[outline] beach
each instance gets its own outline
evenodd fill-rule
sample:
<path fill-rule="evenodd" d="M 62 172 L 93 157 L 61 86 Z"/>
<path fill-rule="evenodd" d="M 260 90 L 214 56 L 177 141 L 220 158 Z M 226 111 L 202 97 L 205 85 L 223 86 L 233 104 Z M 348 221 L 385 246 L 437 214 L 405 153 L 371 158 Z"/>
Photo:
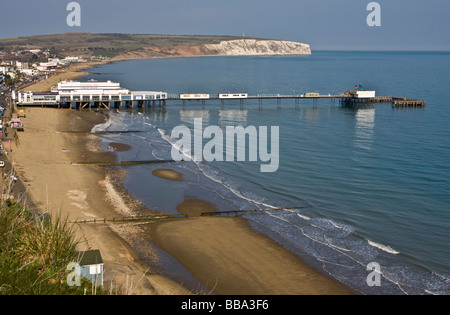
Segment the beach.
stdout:
<path fill-rule="evenodd" d="M 205 211 L 215 211 L 214 205 L 204 201 L 187 199 L 176 209 L 190 217 L 186 219 L 152 223 L 110 224 L 74 224 L 77 237 L 80 241 L 78 250 L 100 249 L 105 265 L 105 283 L 113 282 L 127 287 L 127 292 L 133 294 L 185 294 L 196 293 L 164 275 L 153 267 L 159 262 L 154 245 L 171 255 L 210 291 L 219 294 L 347 294 L 351 293 L 346 287 L 306 265 L 296 256 L 269 238 L 251 229 L 246 220 L 239 218 L 207 218 L 198 216 Z M 39 211 L 66 218 L 70 222 L 76 220 L 109 218 L 133 215 L 152 214 L 152 210 L 147 208 L 127 194 L 121 186 L 124 175 L 122 170 L 94 165 L 79 165 L 80 162 L 114 161 L 114 153 L 104 149 L 96 135 L 89 132 L 94 125 L 105 121 L 107 113 L 39 108 L 28 108 L 24 120 L 25 132 L 19 134 L 19 140 L 8 157 L 26 189 L 27 196 L 32 199 Z M 184 179 L 169 169 L 163 169 L 149 176 L 159 176 L 178 183 Z M 128 146 L 112 143 L 115 148 L 126 150 Z"/>

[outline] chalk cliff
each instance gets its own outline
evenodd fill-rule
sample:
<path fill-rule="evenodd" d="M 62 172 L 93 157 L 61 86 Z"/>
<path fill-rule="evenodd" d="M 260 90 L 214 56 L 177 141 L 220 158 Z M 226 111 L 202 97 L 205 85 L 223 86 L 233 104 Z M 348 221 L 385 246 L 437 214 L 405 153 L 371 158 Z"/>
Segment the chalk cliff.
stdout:
<path fill-rule="evenodd" d="M 140 49 L 127 52 L 113 58 L 111 60 L 128 59 L 139 59 L 159 57 L 175 57 L 198 56 L 241 56 L 264 55 L 307 55 L 311 54 L 310 46 L 307 44 L 289 41 L 273 40 L 244 39 L 223 41 L 218 44 L 205 44 L 198 46 L 188 46 L 184 45 L 174 46 L 158 46 L 144 47 Z"/>
<path fill-rule="evenodd" d="M 239 40 L 223 41 L 219 44 L 207 44 L 203 46 L 209 50 L 211 55 L 245 56 L 248 55 L 300 55 L 311 54 L 310 46 L 307 44 L 297 42 L 277 40 L 267 40 L 245 39 L 241 39 Z"/>

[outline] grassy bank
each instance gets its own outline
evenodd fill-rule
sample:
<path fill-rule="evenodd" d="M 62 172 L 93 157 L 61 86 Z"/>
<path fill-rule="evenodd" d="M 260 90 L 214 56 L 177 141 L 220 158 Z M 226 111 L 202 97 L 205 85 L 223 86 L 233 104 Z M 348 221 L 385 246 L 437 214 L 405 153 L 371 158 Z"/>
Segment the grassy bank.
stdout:
<path fill-rule="evenodd" d="M 84 279 L 81 286 L 69 287 L 66 281 L 71 271 L 66 270 L 68 263 L 78 261 L 76 249 L 77 241 L 74 237 L 74 232 L 65 222 L 59 219 L 51 220 L 36 219 L 34 215 L 22 206 L 9 200 L 0 202 L 0 295 L 63 295 L 92 294 L 93 290 L 98 294 L 102 294 L 101 288 L 93 288 L 91 283 Z"/>

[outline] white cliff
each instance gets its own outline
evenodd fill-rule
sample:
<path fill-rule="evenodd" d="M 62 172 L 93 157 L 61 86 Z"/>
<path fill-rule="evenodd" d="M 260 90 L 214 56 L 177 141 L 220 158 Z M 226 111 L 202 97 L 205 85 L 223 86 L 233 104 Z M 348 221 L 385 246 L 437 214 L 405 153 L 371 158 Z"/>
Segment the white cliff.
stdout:
<path fill-rule="evenodd" d="M 208 49 L 212 55 L 242 56 L 259 55 L 307 55 L 311 54 L 310 45 L 298 42 L 275 40 L 240 39 L 240 40 L 223 41 L 219 44 L 207 44 L 203 46 Z"/>

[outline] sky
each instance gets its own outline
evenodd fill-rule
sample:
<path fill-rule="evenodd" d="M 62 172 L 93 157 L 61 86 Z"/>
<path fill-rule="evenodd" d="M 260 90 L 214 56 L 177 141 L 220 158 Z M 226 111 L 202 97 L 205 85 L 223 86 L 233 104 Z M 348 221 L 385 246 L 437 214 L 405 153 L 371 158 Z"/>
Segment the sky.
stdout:
<path fill-rule="evenodd" d="M 366 9 L 371 0 L 199 0 L 78 0 L 81 10 L 81 26 L 68 27 L 66 20 L 71 11 L 67 11 L 67 5 L 73 0 L 0 0 L 0 38 L 63 33 L 70 32 L 163 34 L 184 35 L 226 35 L 280 39 L 308 43 L 315 50 L 450 50 L 450 0 L 379 0 L 381 26 L 368 26 L 367 19 L 370 12 Z"/>

